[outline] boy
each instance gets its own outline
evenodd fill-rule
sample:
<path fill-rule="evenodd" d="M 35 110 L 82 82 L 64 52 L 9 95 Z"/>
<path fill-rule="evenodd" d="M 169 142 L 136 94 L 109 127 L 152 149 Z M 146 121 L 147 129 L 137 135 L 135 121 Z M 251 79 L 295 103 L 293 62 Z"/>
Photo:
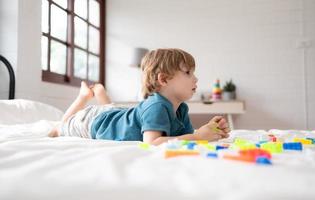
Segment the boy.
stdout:
<path fill-rule="evenodd" d="M 230 130 L 226 121 L 223 117 L 216 116 L 206 124 L 195 131 L 192 126 L 188 114 L 188 106 L 184 102 L 190 99 L 197 89 L 197 79 L 194 74 L 195 66 L 195 62 L 193 57 L 185 51 L 178 49 L 157 49 L 146 54 L 141 63 L 141 68 L 143 72 L 143 92 L 145 100 L 140 103 L 134 108 L 119 108 L 110 103 L 110 100 L 101 84 L 97 84 L 89 88 L 86 83 L 82 82 L 79 95 L 66 112 L 62 121 L 61 131 L 56 130 L 50 133 L 50 136 L 64 135 L 75 136 L 97 139 L 121 140 L 137 140 L 156 145 L 158 145 L 171 139 L 194 140 L 205 140 L 212 141 L 227 137 Z M 94 96 L 101 106 L 90 106 L 84 109 L 85 104 Z"/>

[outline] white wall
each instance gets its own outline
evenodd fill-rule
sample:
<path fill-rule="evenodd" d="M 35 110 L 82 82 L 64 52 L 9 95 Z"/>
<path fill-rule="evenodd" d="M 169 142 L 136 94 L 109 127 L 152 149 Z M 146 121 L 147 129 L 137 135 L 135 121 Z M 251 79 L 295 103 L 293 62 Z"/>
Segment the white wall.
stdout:
<path fill-rule="evenodd" d="M 306 38 L 308 38 L 312 41 L 311 48 L 305 49 L 304 60 L 306 68 L 306 71 L 305 71 L 307 78 L 305 81 L 307 97 L 307 102 L 306 107 L 307 111 L 308 125 L 310 128 L 315 129 L 315 77 L 315 23 L 315 0 L 308 0 L 305 4 L 306 10 L 304 13 L 305 24 L 303 28 L 303 32 L 304 32 Z"/>
<path fill-rule="evenodd" d="M 17 28 L 18 30 L 17 23 L 17 16 L 18 18 L 17 9 L 17 0 L 13 0 L 9 2 L 8 0 L 0 0 L 0 54 L 10 61 L 10 62 L 15 71 L 16 69 L 17 53 Z M 8 99 L 9 83 L 9 78 L 8 71 L 2 62 L 0 62 L 0 99 Z"/>
<path fill-rule="evenodd" d="M 17 98 L 23 98 L 32 99 L 48 103 L 56 106 L 64 110 L 76 96 L 78 91 L 78 88 L 56 84 L 53 84 L 41 81 L 41 31 L 41 0 L 29 0 L 27 1 L 19 1 L 19 18 L 18 25 L 19 29 L 18 36 L 18 54 L 17 77 L 17 88 L 16 94 Z"/>
<path fill-rule="evenodd" d="M 188 51 L 195 57 L 197 64 L 196 72 L 199 79 L 199 91 L 209 91 L 215 78 L 219 78 L 223 81 L 233 78 L 238 87 L 238 97 L 246 101 L 246 114 L 236 117 L 236 128 L 253 129 L 285 128 L 304 129 L 315 129 L 315 67 L 315 52 L 314 48 L 315 34 L 315 0 L 193 0 L 107 0 L 106 61 L 106 83 L 110 94 L 115 101 L 130 100 L 136 100 L 140 86 L 140 73 L 137 69 L 128 67 L 131 50 L 135 47 L 157 48 L 164 47 L 177 47 Z M 32 99 L 50 103 L 64 110 L 78 92 L 77 88 L 41 82 L 40 54 L 41 18 L 41 0 L 20 1 L 16 0 L 0 0 L 0 53 L 8 55 L 16 71 L 17 80 L 16 97 Z M 296 48 L 299 43 L 304 40 L 313 42 L 309 48 Z"/>
<path fill-rule="evenodd" d="M 63 110 L 71 103 L 78 91 L 78 88 L 49 83 L 41 81 L 41 0 L 35 0 L 19 1 L 17 0 L 1 0 L 0 9 L 0 20 L 1 24 L 0 35 L 0 53 L 6 56 L 13 66 L 16 74 L 16 98 L 22 98 L 35 100 L 51 104 Z M 2 94 L 8 89 L 1 87 Z M 5 95 L 0 96 L 7 98 L 7 92 Z"/>
<path fill-rule="evenodd" d="M 315 61 L 314 49 L 315 15 L 315 0 L 309 0 L 204 0 L 161 0 L 157 1 L 139 0 L 107 0 L 107 82 L 109 90 L 114 98 L 118 100 L 128 100 L 134 96 L 136 92 L 134 88 L 139 81 L 133 76 L 134 70 L 129 68 L 124 61 L 124 56 L 133 47 L 157 48 L 162 47 L 177 47 L 188 51 L 195 57 L 197 64 L 196 74 L 199 78 L 199 91 L 209 91 L 214 80 L 219 77 L 222 81 L 232 78 L 238 86 L 238 97 L 246 101 L 246 114 L 238 117 L 236 121 L 236 128 L 257 129 L 282 128 L 303 129 L 310 128 L 315 129 L 315 106 L 314 81 L 315 73 L 314 69 Z M 306 49 L 297 47 L 302 41 L 313 42 L 312 46 Z"/>

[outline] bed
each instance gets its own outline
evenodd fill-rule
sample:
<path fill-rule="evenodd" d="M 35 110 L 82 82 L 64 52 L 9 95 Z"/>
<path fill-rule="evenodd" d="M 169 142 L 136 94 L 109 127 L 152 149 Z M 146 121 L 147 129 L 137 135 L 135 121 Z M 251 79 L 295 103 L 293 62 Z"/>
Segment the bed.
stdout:
<path fill-rule="evenodd" d="M 103 199 L 243 199 L 314 199 L 315 193 L 315 152 L 314 145 L 309 145 L 302 151 L 292 151 L 273 155 L 272 165 L 259 165 L 252 163 L 216 158 L 208 158 L 204 156 L 181 156 L 165 159 L 165 146 L 142 148 L 141 142 L 121 142 L 85 139 L 74 137 L 63 137 L 51 138 L 47 137 L 48 132 L 57 124 L 63 113 L 54 107 L 38 102 L 20 99 L 18 100 L 0 100 L 0 107 L 1 112 L 0 121 L 0 199 L 6 200 L 27 199 L 44 199 L 48 200 L 65 199 L 69 200 L 92 199 L 96 200 Z M 276 130 L 262 131 L 240 130 L 234 130 L 229 138 L 224 141 L 219 141 L 212 144 L 227 143 L 232 143 L 236 137 L 254 141 L 261 136 L 271 132 L 280 137 L 304 136 L 311 137 L 315 135 L 314 131 Z"/>

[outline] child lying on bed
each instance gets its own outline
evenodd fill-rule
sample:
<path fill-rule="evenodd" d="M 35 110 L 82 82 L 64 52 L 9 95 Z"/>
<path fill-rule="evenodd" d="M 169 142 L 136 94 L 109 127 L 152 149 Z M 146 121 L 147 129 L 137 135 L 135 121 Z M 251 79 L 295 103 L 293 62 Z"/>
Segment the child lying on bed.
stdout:
<path fill-rule="evenodd" d="M 135 108 L 120 108 L 112 104 L 104 88 L 100 83 L 89 87 L 84 81 L 81 84 L 79 95 L 68 109 L 63 117 L 61 127 L 52 131 L 49 135 L 52 137 L 61 135 L 66 136 L 76 136 L 95 139 L 102 139 L 122 141 L 141 141 L 156 145 L 160 144 L 174 138 L 185 140 L 205 140 L 212 141 L 228 137 L 228 134 L 230 130 L 226 121 L 223 117 L 217 116 L 212 119 L 208 123 L 196 130 L 194 130 L 190 121 L 188 113 L 188 107 L 185 101 L 190 99 L 197 89 L 197 79 L 194 74 L 195 66 L 194 58 L 188 53 L 179 49 L 157 49 L 147 53 L 141 63 L 141 68 L 143 72 L 143 93 L 145 101 L 140 102 Z M 96 105 L 85 107 L 86 103 L 94 96 L 100 105 Z"/>

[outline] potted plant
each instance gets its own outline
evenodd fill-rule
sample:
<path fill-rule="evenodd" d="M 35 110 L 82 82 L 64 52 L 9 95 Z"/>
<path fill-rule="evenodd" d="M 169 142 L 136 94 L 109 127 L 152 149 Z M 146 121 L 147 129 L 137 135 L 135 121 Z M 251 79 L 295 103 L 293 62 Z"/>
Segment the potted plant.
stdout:
<path fill-rule="evenodd" d="M 235 100 L 236 98 L 236 85 L 233 83 L 232 78 L 229 82 L 228 80 L 223 87 L 223 100 Z"/>

